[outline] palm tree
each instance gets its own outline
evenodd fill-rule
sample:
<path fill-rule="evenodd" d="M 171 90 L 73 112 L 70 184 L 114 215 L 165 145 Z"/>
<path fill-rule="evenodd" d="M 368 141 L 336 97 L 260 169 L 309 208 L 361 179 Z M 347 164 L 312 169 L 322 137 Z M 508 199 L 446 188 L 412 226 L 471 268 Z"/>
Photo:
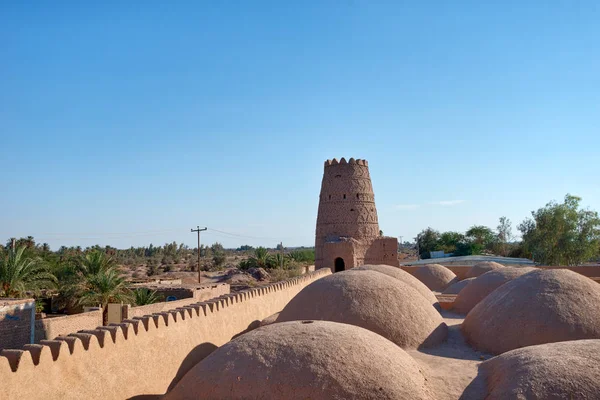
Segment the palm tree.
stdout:
<path fill-rule="evenodd" d="M 79 287 L 77 304 L 85 306 L 89 306 L 100 305 L 104 310 L 109 302 L 116 302 L 129 301 L 131 296 L 130 292 L 127 288 L 127 283 L 123 277 L 116 268 L 110 268 L 85 276 L 83 280 L 78 285 Z"/>
<path fill-rule="evenodd" d="M 289 259 L 289 258 L 280 253 L 276 253 L 275 255 L 271 257 L 270 267 L 271 266 L 275 268 L 285 267 L 288 265 Z"/>
<path fill-rule="evenodd" d="M 2 259 L 0 259 L 0 296 L 5 297 L 17 297 L 24 296 L 27 291 L 33 291 L 54 286 L 57 282 L 56 277 L 50 273 L 46 264 L 39 258 L 22 257 L 27 246 L 21 246 L 17 250 L 9 249 L 8 254 Z"/>
<path fill-rule="evenodd" d="M 99 272 L 108 270 L 116 267 L 115 261 L 112 257 L 108 256 L 103 252 L 98 250 L 93 250 L 81 257 L 78 268 L 84 276 L 87 275 L 93 275 L 99 273 Z"/>
<path fill-rule="evenodd" d="M 268 266 L 270 256 L 267 249 L 263 247 L 259 247 L 257 248 L 256 248 L 254 253 L 255 253 L 254 257 L 251 257 L 251 259 L 254 259 L 257 267 L 260 267 L 264 268 Z"/>
<path fill-rule="evenodd" d="M 135 305 L 139 306 L 157 303 L 161 300 L 161 296 L 158 295 L 156 291 L 145 288 L 139 288 L 134 290 L 133 291 L 133 298 Z"/>

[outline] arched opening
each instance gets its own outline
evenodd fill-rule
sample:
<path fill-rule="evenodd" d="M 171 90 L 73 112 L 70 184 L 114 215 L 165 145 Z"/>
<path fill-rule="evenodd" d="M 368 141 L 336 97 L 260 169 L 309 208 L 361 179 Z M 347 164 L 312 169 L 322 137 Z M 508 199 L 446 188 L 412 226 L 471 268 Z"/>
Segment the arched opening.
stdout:
<path fill-rule="evenodd" d="M 335 267 L 335 272 L 345 271 L 345 264 L 344 260 L 340 257 L 339 257 L 334 260 Z"/>

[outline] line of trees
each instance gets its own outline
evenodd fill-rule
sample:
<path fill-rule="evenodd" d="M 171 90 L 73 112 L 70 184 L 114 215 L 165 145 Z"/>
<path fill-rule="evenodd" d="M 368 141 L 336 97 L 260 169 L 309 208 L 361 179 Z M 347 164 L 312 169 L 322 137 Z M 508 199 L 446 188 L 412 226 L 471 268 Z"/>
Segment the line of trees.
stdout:
<path fill-rule="evenodd" d="M 159 300 L 155 293 L 142 293 L 143 289 L 130 289 L 114 258 L 108 255 L 104 251 L 95 249 L 56 264 L 51 264 L 39 255 L 35 255 L 35 246 L 28 247 L 21 242 L 19 247 L 11 247 L 2 251 L 0 255 L 0 282 L 1 288 L 0 297 L 39 297 L 49 290 L 56 298 L 57 303 L 63 310 L 76 311 L 85 306 L 99 306 L 105 309 L 109 302 L 127 302 L 137 305 L 150 304 Z"/>
<path fill-rule="evenodd" d="M 314 263 L 315 255 L 314 249 L 300 249 L 294 250 L 286 254 L 279 252 L 272 253 L 267 249 L 263 247 L 257 247 L 248 259 L 242 260 L 239 264 L 239 269 L 246 270 L 252 268 L 277 269 L 279 268 L 290 269 L 296 269 L 300 266 Z"/>
<path fill-rule="evenodd" d="M 518 227 L 522 237 L 521 241 L 514 241 L 511 221 L 505 217 L 501 217 L 495 231 L 486 226 L 474 225 L 464 233 L 451 231 L 441 232 L 428 228 L 419 233 L 415 239 L 420 257 L 425 259 L 430 258 L 433 251 L 443 251 L 457 256 L 483 254 L 496 254 L 504 256 L 530 258 L 537 262 L 548 265 L 577 265 L 588 261 L 600 255 L 600 219 L 596 211 L 580 208 L 581 198 L 567 193 L 563 203 L 550 202 L 543 207 L 531 213 L 531 217 L 524 220 Z"/>
<path fill-rule="evenodd" d="M 32 236 L 24 238 L 9 239 L 5 246 L 0 245 L 0 297 L 33 297 L 37 299 L 52 297 L 54 306 L 60 311 L 71 313 L 80 311 L 84 306 L 100 306 L 104 308 L 111 302 L 127 302 L 137 305 L 150 304 L 161 300 L 155 292 L 144 289 L 131 290 L 125 272 L 128 264 L 147 265 L 147 273 L 151 275 L 170 270 L 171 266 L 175 261 L 186 263 L 189 270 L 197 270 L 197 249 L 191 249 L 184 245 L 174 242 L 159 246 L 152 245 L 121 250 L 108 246 L 104 247 L 94 246 L 83 249 L 79 246 L 64 247 L 52 252 L 47 243 L 37 244 Z M 262 247 L 255 249 L 247 245 L 235 250 L 226 250 L 219 242 L 209 246 L 205 245 L 201 246 L 201 262 L 219 267 L 223 264 L 227 255 L 235 254 L 235 258 L 251 255 L 250 259 L 239 264 L 242 268 L 261 267 L 272 270 L 282 266 L 290 272 L 300 266 L 314 262 L 314 249 L 297 249 L 284 255 L 279 252 L 274 252 Z"/>

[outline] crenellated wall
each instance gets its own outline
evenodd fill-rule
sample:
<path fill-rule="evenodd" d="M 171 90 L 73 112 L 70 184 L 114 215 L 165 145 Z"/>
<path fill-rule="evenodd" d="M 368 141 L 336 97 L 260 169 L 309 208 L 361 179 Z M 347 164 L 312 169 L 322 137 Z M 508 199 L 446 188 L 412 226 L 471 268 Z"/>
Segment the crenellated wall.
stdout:
<path fill-rule="evenodd" d="M 143 394 L 162 394 L 194 365 L 211 352 L 237 335 L 258 326 L 261 320 L 279 311 L 303 288 L 312 282 L 331 273 L 329 269 L 322 269 L 291 280 L 234 294 L 224 295 L 219 298 L 148 316 L 134 318 L 115 325 L 72 334 L 51 340 L 43 341 L 41 345 L 26 345 L 26 350 L 4 350 L 0 357 L 0 391 L 3 399 L 46 399 L 50 400 L 89 399 L 126 399 Z"/>
<path fill-rule="evenodd" d="M 77 314 L 60 316 L 41 319 L 35 321 L 35 343 L 40 343 L 41 340 L 52 339 L 60 335 L 65 335 L 79 330 L 90 329 L 94 329 L 103 324 L 103 313 L 101 309 Z"/>
<path fill-rule="evenodd" d="M 217 284 L 200 288 L 193 291 L 193 297 L 167 302 L 162 302 L 141 306 L 134 307 L 127 305 L 123 307 L 123 315 L 125 319 L 152 314 L 182 307 L 198 302 L 225 295 L 230 293 L 230 285 L 225 283 Z"/>

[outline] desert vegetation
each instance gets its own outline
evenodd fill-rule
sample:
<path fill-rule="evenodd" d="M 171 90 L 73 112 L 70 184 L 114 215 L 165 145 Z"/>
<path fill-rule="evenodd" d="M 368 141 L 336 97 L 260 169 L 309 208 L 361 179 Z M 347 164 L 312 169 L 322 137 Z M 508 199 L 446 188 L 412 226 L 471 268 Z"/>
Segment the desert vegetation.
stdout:
<path fill-rule="evenodd" d="M 197 250 L 175 242 L 168 243 L 163 246 L 132 247 L 124 250 L 111 247 L 92 246 L 87 248 L 62 246 L 56 251 L 52 251 L 47 243 L 38 244 L 32 236 L 25 238 L 10 238 L 4 246 L 0 244 L 0 297 L 35 297 L 38 312 L 50 311 L 50 305 L 43 300 L 52 298 L 52 311 L 62 313 L 77 313 L 87 306 L 99 306 L 105 308 L 110 302 L 123 302 L 138 306 L 164 301 L 154 290 L 133 286 L 134 282 L 143 282 L 151 277 L 176 278 L 187 276 L 193 282 L 197 282 L 198 261 Z M 255 249 L 247 245 L 234 249 L 225 249 L 219 242 L 208 246 L 201 246 L 200 270 L 223 274 L 224 279 L 237 275 L 237 279 L 232 285 L 241 287 L 252 286 L 259 280 L 276 281 L 299 275 L 299 268 L 314 262 L 314 251 L 310 249 L 292 250 L 271 250 L 261 247 Z M 260 267 L 265 273 L 255 274 Z"/>
<path fill-rule="evenodd" d="M 452 231 L 440 232 L 429 227 L 418 234 L 415 240 L 421 258 L 430 258 L 433 251 L 443 251 L 457 256 L 483 254 L 496 254 L 504 256 L 529 258 L 540 263 L 550 265 L 576 265 L 596 259 L 600 256 L 600 218 L 596 211 L 580 208 L 581 198 L 567 194 L 562 204 L 552 201 L 535 211 L 517 227 L 522 236 L 520 241 L 513 236 L 511 220 L 501 216 L 496 231 L 486 226 L 474 225 L 464 233 Z"/>

